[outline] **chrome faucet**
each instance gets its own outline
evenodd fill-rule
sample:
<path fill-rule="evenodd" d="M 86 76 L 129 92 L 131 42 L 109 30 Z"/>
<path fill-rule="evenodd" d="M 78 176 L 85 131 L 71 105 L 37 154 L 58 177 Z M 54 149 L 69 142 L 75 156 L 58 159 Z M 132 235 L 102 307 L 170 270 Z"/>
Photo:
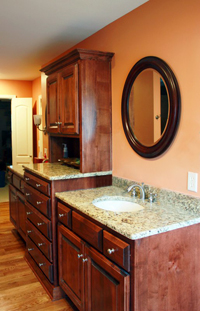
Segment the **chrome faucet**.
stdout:
<path fill-rule="evenodd" d="M 127 190 L 129 193 L 133 188 L 133 193 L 135 193 L 134 190 L 135 188 L 139 188 L 140 190 L 140 199 L 144 200 L 145 198 L 145 196 L 144 183 L 140 184 L 142 185 L 136 184 L 134 184 L 130 186 Z"/>

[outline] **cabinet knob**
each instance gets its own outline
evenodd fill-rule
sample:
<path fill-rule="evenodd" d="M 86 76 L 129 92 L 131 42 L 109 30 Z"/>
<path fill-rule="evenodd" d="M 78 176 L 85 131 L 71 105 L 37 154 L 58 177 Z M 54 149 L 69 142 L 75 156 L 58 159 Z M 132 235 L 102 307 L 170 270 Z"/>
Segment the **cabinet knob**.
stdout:
<path fill-rule="evenodd" d="M 39 263 L 39 267 L 44 266 L 46 264 L 44 263 Z"/>
<path fill-rule="evenodd" d="M 43 245 L 45 245 L 45 243 L 38 243 L 38 247 L 39 247 Z"/>
<path fill-rule="evenodd" d="M 66 214 L 59 214 L 59 218 L 66 216 Z"/>
<path fill-rule="evenodd" d="M 27 215 L 29 215 L 33 213 L 34 212 L 26 212 Z"/>
<path fill-rule="evenodd" d="M 82 259 L 82 261 L 83 263 L 89 261 L 87 260 L 89 259 L 86 258 Z"/>
<path fill-rule="evenodd" d="M 27 234 L 31 233 L 33 231 L 31 230 L 27 230 Z"/>
<path fill-rule="evenodd" d="M 30 196 L 30 193 L 27 193 L 24 195 L 29 196 Z"/>
<path fill-rule="evenodd" d="M 24 179 L 27 181 L 31 180 L 27 177 Z"/>
<path fill-rule="evenodd" d="M 35 249 L 33 248 L 28 248 L 28 252 L 32 251 L 33 250 Z"/>
<path fill-rule="evenodd" d="M 40 187 L 42 185 L 40 184 L 36 184 L 36 187 Z"/>
<path fill-rule="evenodd" d="M 114 253 L 115 251 L 115 249 L 111 248 L 113 249 L 107 249 L 107 253 L 110 254 Z"/>
<path fill-rule="evenodd" d="M 41 223 L 37 223 L 37 226 L 40 226 L 46 224 L 43 222 Z"/>
<path fill-rule="evenodd" d="M 43 203 L 42 201 L 36 201 L 36 204 L 39 205 Z"/>
<path fill-rule="evenodd" d="M 83 257 L 83 254 L 79 254 L 77 255 L 78 257 L 79 258 Z"/>

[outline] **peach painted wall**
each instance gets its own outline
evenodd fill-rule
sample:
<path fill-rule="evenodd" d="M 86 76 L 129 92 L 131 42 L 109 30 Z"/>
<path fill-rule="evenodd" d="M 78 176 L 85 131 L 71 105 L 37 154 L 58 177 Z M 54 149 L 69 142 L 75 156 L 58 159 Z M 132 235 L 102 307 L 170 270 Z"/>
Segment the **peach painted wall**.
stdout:
<path fill-rule="evenodd" d="M 150 0 L 150 1 L 116 21 L 101 30 L 77 45 L 76 47 L 107 51 L 115 53 L 112 64 L 112 101 L 113 107 L 112 111 L 113 117 L 113 175 L 116 176 L 145 183 L 159 187 L 193 195 L 200 196 L 200 81 L 199 77 L 200 67 L 200 42 L 199 38 L 200 20 L 200 0 Z M 121 99 L 124 83 L 129 71 L 136 62 L 143 57 L 150 55 L 160 57 L 170 65 L 176 76 L 180 87 L 182 106 L 180 123 L 177 134 L 170 148 L 162 155 L 157 158 L 151 160 L 142 158 L 133 151 L 126 140 L 121 121 Z M 198 193 L 190 192 L 187 191 L 187 175 L 188 171 L 197 172 L 199 175 Z"/>
<path fill-rule="evenodd" d="M 32 97 L 32 81 L 14 80 L 0 80 L 0 95 L 15 95 L 18 97 Z"/>

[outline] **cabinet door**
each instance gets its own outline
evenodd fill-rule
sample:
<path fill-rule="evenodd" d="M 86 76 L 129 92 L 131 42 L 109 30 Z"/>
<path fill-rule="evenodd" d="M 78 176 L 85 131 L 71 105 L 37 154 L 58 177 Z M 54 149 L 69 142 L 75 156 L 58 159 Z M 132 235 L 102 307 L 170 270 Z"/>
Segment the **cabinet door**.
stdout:
<path fill-rule="evenodd" d="M 78 134 L 79 132 L 79 122 L 78 117 L 79 119 L 78 106 L 78 64 L 73 65 L 67 67 L 67 68 L 62 71 L 60 79 L 60 106 L 61 128 L 61 132 L 65 134 Z"/>
<path fill-rule="evenodd" d="M 87 262 L 85 262 L 85 275 L 86 307 L 86 311 L 97 311 L 101 310 L 108 311 L 128 311 L 130 307 L 130 275 L 112 263 L 108 260 L 102 255 L 93 249 L 86 246 L 85 249 L 85 254 L 87 258 Z"/>
<path fill-rule="evenodd" d="M 70 298 L 79 310 L 83 310 L 84 298 L 83 300 L 84 293 L 83 288 L 84 290 L 83 284 L 84 286 L 83 277 L 83 265 L 82 261 L 84 252 L 84 245 L 80 238 L 78 237 L 62 225 L 58 226 L 58 245 L 59 267 L 59 282 L 61 287 Z"/>
<path fill-rule="evenodd" d="M 15 188 L 13 186 L 9 185 L 9 200 L 10 216 L 10 220 L 15 227 L 17 230 L 18 228 L 18 205 L 17 192 Z"/>
<path fill-rule="evenodd" d="M 18 218 L 19 228 L 18 230 L 20 234 L 25 241 L 26 238 L 26 214 L 25 201 L 24 196 L 23 196 L 19 193 L 17 194 L 18 198 Z"/>
<path fill-rule="evenodd" d="M 59 94 L 58 93 L 59 91 L 58 86 L 59 88 L 58 74 L 51 74 L 47 79 L 47 131 L 51 133 L 55 133 L 59 132 L 60 125 L 59 124 L 60 119 L 59 118 L 59 103 L 58 99 Z"/>

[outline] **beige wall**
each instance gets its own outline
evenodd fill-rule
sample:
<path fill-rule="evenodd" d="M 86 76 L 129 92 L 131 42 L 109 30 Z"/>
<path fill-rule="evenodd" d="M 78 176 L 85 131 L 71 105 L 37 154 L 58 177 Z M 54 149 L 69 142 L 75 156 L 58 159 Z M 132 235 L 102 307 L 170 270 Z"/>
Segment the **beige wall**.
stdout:
<path fill-rule="evenodd" d="M 114 52 L 115 54 L 112 64 L 112 101 L 113 107 L 112 111 L 113 115 L 113 175 L 138 181 L 143 181 L 148 184 L 189 194 L 200 196 L 200 81 L 199 77 L 200 67 L 200 42 L 199 38 L 200 0 L 150 0 L 150 1 L 118 20 L 109 25 L 79 44 L 78 47 Z M 156 56 L 161 58 L 169 64 L 176 76 L 180 87 L 182 106 L 180 124 L 177 134 L 170 148 L 162 155 L 157 158 L 151 160 L 142 158 L 133 151 L 126 140 L 123 129 L 121 119 L 121 98 L 124 84 L 129 71 L 138 60 L 146 56 Z M 198 194 L 187 191 L 187 171 L 197 172 L 199 176 Z"/>

